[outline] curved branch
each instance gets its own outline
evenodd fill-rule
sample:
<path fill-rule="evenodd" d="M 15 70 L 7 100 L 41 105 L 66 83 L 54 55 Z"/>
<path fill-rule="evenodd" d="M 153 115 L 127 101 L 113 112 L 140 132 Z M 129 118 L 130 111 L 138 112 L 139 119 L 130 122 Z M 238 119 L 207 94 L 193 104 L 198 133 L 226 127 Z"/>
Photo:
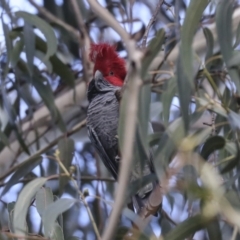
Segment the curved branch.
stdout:
<path fill-rule="evenodd" d="M 22 133 L 27 144 L 30 145 L 34 143 L 38 137 L 48 132 L 48 141 L 52 141 L 52 140 L 57 138 L 60 134 L 56 129 L 51 128 L 52 120 L 48 108 L 44 105 L 34 113 L 32 119 L 26 122 L 22 126 Z M 76 102 L 79 103 L 85 98 L 86 88 L 86 83 L 82 82 L 76 85 L 75 90 L 71 89 L 66 92 L 55 100 L 55 104 L 59 110 L 65 122 L 67 122 L 72 119 L 73 114 L 81 114 L 81 110 L 77 108 L 73 109 L 72 105 L 73 106 Z M 16 140 L 11 143 L 9 147 L 5 147 L 0 154 L 0 178 L 1 178 L 17 158 L 17 157 L 22 151 L 18 140 Z M 19 158 L 18 162 L 24 161 L 24 158 Z M 74 100 L 74 92 L 76 93 Z M 49 132 L 49 127 L 52 131 Z M 54 133 L 56 134 L 49 134 Z"/>

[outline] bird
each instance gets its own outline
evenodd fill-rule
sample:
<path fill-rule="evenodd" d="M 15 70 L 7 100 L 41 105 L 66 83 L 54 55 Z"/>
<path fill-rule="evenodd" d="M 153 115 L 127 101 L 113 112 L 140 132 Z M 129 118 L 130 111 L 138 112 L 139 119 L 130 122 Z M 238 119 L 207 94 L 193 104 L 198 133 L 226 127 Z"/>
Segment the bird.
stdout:
<path fill-rule="evenodd" d="M 121 101 L 119 92 L 121 92 L 127 72 L 125 60 L 118 55 L 114 46 L 107 43 L 92 43 L 90 48 L 89 59 L 94 63 L 93 73 L 93 77 L 88 86 L 87 93 L 89 104 L 87 112 L 87 127 L 89 138 L 107 169 L 108 169 L 113 177 L 117 180 L 121 159 L 121 154 L 118 143 L 118 131 L 119 113 Z M 161 207 L 161 199 L 162 197 L 160 184 L 155 180 L 140 188 L 136 194 L 132 196 L 132 200 L 129 205 L 131 209 L 141 216 L 147 217 L 150 215 L 156 215 L 157 210 Z M 130 182 L 133 182 L 141 177 L 154 173 L 154 169 L 150 153 L 149 159 L 142 169 L 140 163 L 136 163 L 130 175 Z"/>

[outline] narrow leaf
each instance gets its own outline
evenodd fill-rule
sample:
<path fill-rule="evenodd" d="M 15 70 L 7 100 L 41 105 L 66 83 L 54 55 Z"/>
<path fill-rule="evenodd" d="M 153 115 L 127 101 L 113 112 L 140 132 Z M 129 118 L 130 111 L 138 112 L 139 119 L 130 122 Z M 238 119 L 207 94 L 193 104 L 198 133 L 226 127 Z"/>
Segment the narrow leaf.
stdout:
<path fill-rule="evenodd" d="M 20 236 L 26 236 L 26 222 L 25 222 L 28 210 L 28 209 L 33 198 L 38 190 L 47 180 L 47 178 L 37 178 L 26 185 L 20 193 L 16 203 L 14 212 L 13 221 L 14 230 L 15 234 L 19 235 Z"/>
<path fill-rule="evenodd" d="M 176 93 L 177 89 L 177 84 L 176 77 L 172 77 L 171 79 L 166 82 L 166 88 L 163 93 L 162 95 L 163 113 L 164 122 L 165 126 L 167 126 L 169 122 L 170 110 L 171 105 L 173 98 Z"/>
<path fill-rule="evenodd" d="M 62 198 L 64 199 L 60 199 L 55 202 L 52 203 L 47 206 L 42 215 L 42 220 L 44 228 L 44 235 L 51 238 L 54 232 L 54 228 L 56 220 L 59 214 L 63 213 L 64 212 L 70 208 L 76 201 L 77 200 L 71 199 L 66 199 Z"/>
<path fill-rule="evenodd" d="M 144 79 L 148 72 L 147 72 L 150 65 L 152 61 L 156 56 L 159 52 L 160 50 L 161 52 L 162 45 L 165 39 L 165 33 L 164 29 L 160 29 L 156 34 L 156 35 L 151 41 L 148 46 L 147 51 L 142 63 L 142 70 L 141 75 L 143 80 Z"/>
<path fill-rule="evenodd" d="M 22 37 L 18 40 L 17 41 L 14 46 L 11 54 L 11 65 L 14 69 L 15 68 L 20 58 L 20 55 L 23 50 L 24 44 L 23 38 Z"/>
<path fill-rule="evenodd" d="M 30 161 L 25 162 L 21 165 L 18 168 L 15 173 L 11 176 L 10 180 L 6 183 L 5 187 L 2 192 L 1 194 L 1 198 L 5 193 L 7 193 L 12 186 L 16 184 L 19 180 L 30 172 L 37 166 L 41 163 L 42 159 L 42 157 L 38 157 L 34 158 Z"/>
<path fill-rule="evenodd" d="M 208 226 L 210 219 L 204 217 L 200 215 L 196 215 L 193 217 L 191 217 L 179 224 L 169 233 L 164 238 L 164 240 L 182 240 L 192 235 L 196 232 Z"/>
<path fill-rule="evenodd" d="M 14 233 L 13 222 L 13 216 L 15 204 L 15 202 L 11 202 L 7 204 L 7 206 L 9 217 L 9 223 L 8 221 L 9 225 L 9 228 L 12 233 Z"/>
<path fill-rule="evenodd" d="M 43 33 L 47 43 L 47 50 L 46 54 L 45 59 L 47 59 L 51 56 L 55 54 L 57 50 L 57 42 L 55 34 L 52 28 L 48 23 L 37 16 L 24 11 L 19 11 L 15 13 L 16 16 L 22 18 L 27 22 L 30 24 L 35 26 Z"/>
<path fill-rule="evenodd" d="M 209 2 L 208 0 L 192 0 L 187 10 L 186 16 L 184 22 L 181 34 L 181 40 L 180 53 L 177 65 L 177 79 L 179 94 L 179 98 L 183 117 L 183 121 L 185 133 L 187 133 L 189 126 L 189 104 L 191 97 L 191 91 L 193 88 L 193 81 L 194 77 L 193 68 L 193 57 L 191 48 L 193 40 L 194 34 L 197 28 L 203 12 Z"/>
<path fill-rule="evenodd" d="M 203 32 L 205 36 L 206 40 L 207 47 L 206 51 L 205 62 L 211 57 L 213 56 L 214 42 L 213 34 L 212 33 L 209 29 L 205 27 L 204 29 L 203 27 Z M 211 65 L 211 62 L 209 62 L 206 67 L 209 69 Z"/>
<path fill-rule="evenodd" d="M 58 148 L 60 152 L 60 158 L 63 164 L 66 168 L 67 169 L 69 169 L 70 165 L 71 165 L 74 152 L 75 149 L 73 140 L 69 138 L 63 138 L 65 139 L 61 139 L 58 143 Z M 60 194 L 62 193 L 69 179 L 68 177 L 61 176 L 59 179 L 59 190 Z M 64 172 L 60 167 L 60 173 L 64 173 Z"/>
<path fill-rule="evenodd" d="M 38 212 L 41 217 L 43 213 L 49 204 L 53 202 L 53 194 L 51 189 L 47 187 L 47 188 L 42 187 L 41 190 L 40 188 L 36 195 L 36 207 Z"/>
<path fill-rule="evenodd" d="M 35 53 L 35 34 L 33 30 L 33 27 L 26 21 L 25 20 L 24 29 L 24 39 L 26 52 L 26 56 L 28 65 L 27 64 L 28 68 L 31 78 L 33 75 L 34 57 Z"/>
<path fill-rule="evenodd" d="M 208 138 L 204 145 L 203 146 L 203 147 L 201 151 L 201 155 L 206 161 L 210 155 L 210 154 L 219 149 L 223 148 L 225 145 L 225 139 L 223 137 L 219 136 L 214 136 L 209 138 Z"/>

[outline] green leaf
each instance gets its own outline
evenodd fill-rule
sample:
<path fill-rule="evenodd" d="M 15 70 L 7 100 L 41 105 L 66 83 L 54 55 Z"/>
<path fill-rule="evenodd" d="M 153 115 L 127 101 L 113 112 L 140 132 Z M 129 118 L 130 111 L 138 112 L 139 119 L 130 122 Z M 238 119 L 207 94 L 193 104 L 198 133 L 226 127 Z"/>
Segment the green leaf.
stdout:
<path fill-rule="evenodd" d="M 130 228 L 123 226 L 119 226 L 121 227 L 118 227 L 114 236 L 114 239 L 117 240 L 123 240 L 126 235 L 130 230 Z"/>
<path fill-rule="evenodd" d="M 33 30 L 33 28 L 26 20 L 25 22 L 23 31 L 24 35 L 24 40 L 26 52 L 26 56 L 28 65 L 27 64 L 28 68 L 31 78 L 33 75 L 34 60 L 35 50 L 35 34 Z"/>
<path fill-rule="evenodd" d="M 18 141 L 22 149 L 29 155 L 30 155 L 30 153 L 26 144 L 25 145 L 25 141 L 23 139 L 21 134 L 18 129 L 16 125 L 14 124 L 12 127 L 12 129 L 15 133 Z"/>
<path fill-rule="evenodd" d="M 191 91 L 194 86 L 193 82 L 194 78 L 193 65 L 193 56 L 191 47 L 192 45 L 194 35 L 197 28 L 203 12 L 209 2 L 208 0 L 192 0 L 187 10 L 186 15 L 182 29 L 181 36 L 181 40 L 180 53 L 179 58 L 177 64 L 177 80 L 179 95 L 180 104 L 183 118 L 183 122 L 185 131 L 185 135 L 188 131 L 189 125 L 189 104 L 191 97 Z"/>
<path fill-rule="evenodd" d="M 28 210 L 28 209 L 33 198 L 38 190 L 47 180 L 47 178 L 37 178 L 32 181 L 25 186 L 20 193 L 16 203 L 14 212 L 13 221 L 14 230 L 15 234 L 19 235 L 20 236 L 26 236 L 26 218 Z"/>
<path fill-rule="evenodd" d="M 4 74 L 3 76 L 5 77 L 8 70 L 8 65 L 10 61 L 12 49 L 12 42 L 9 36 L 9 29 L 8 25 L 4 23 L 3 18 L 0 20 L 2 20 L 3 32 L 4 33 L 5 41 L 7 52 L 7 65 L 6 65 L 4 70 Z"/>
<path fill-rule="evenodd" d="M 231 59 L 233 50 L 232 47 L 232 23 L 233 5 L 231 1 L 227 0 L 221 0 L 217 6 L 216 13 L 216 21 L 217 33 L 220 47 L 223 58 L 225 61 L 227 65 L 229 63 L 227 62 Z"/>
<path fill-rule="evenodd" d="M 10 147 L 8 138 L 0 129 L 0 141 L 6 146 Z"/>
<path fill-rule="evenodd" d="M 15 173 L 13 174 L 6 184 L 4 189 L 3 190 L 1 194 L 1 198 L 5 193 L 7 193 L 11 187 L 17 183 L 18 183 L 19 180 L 30 172 L 37 166 L 41 163 L 42 159 L 42 157 L 36 157 L 29 161 L 23 162 L 23 164 L 19 166 Z"/>
<path fill-rule="evenodd" d="M 190 119 L 189 116 L 190 115 L 189 108 L 189 104 L 191 99 L 191 95 L 192 87 L 188 80 L 187 76 L 184 71 L 183 62 L 181 58 L 178 58 L 177 63 L 177 81 L 179 97 L 179 100 L 181 108 L 181 112 L 183 120 L 183 127 L 185 131 L 185 134 L 187 134 L 189 126 Z"/>
<path fill-rule="evenodd" d="M 138 115 L 138 117 L 139 129 L 141 133 L 142 139 L 141 139 L 144 146 L 146 148 L 148 147 L 147 140 L 146 136 L 148 135 L 149 123 L 150 104 L 151 100 L 151 89 L 150 84 L 149 84 L 142 86 L 142 87 L 139 94 Z"/>
<path fill-rule="evenodd" d="M 235 48 L 239 45 L 240 41 L 240 24 L 239 22 L 236 32 L 236 38 L 235 43 L 233 48 Z"/>
<path fill-rule="evenodd" d="M 13 217 L 14 209 L 16 202 L 11 202 L 7 204 L 7 206 L 9 217 L 9 228 L 12 233 L 14 233 L 13 222 Z"/>
<path fill-rule="evenodd" d="M 220 172 L 222 173 L 220 174 L 223 174 L 230 171 L 235 167 L 236 167 L 239 162 L 240 156 L 240 150 L 238 142 L 236 140 L 236 149 L 237 151 L 235 156 L 234 159 L 228 161 L 226 165 L 222 168 Z"/>
<path fill-rule="evenodd" d="M 220 225 L 218 220 L 217 219 L 211 222 L 207 225 L 207 230 L 209 238 L 209 240 L 214 240 L 219 239 L 217 240 L 222 240 L 222 235 Z"/>
<path fill-rule="evenodd" d="M 55 223 L 54 226 L 53 232 L 51 236 L 51 240 L 64 240 L 63 230 L 62 229 L 58 223 Z"/>
<path fill-rule="evenodd" d="M 49 59 L 47 61 L 44 57 L 44 53 L 40 51 L 37 50 L 35 53 L 35 55 L 40 61 L 44 63 L 47 68 L 48 72 L 51 73 L 52 73 L 53 69 L 52 64 Z"/>
<path fill-rule="evenodd" d="M 172 227 L 170 221 L 163 215 L 161 218 L 160 227 L 161 225 L 161 234 L 164 236 L 171 231 Z"/>
<path fill-rule="evenodd" d="M 240 51 L 237 51 L 237 50 L 233 52 L 233 55 L 230 59 L 228 63 L 228 67 L 231 67 L 229 68 L 234 67 L 238 67 L 240 64 Z"/>
<path fill-rule="evenodd" d="M 52 68 L 53 72 L 60 76 L 62 81 L 68 86 L 74 88 L 75 84 L 75 78 L 73 73 L 70 68 L 59 59 L 55 53 L 53 56 L 51 56 L 49 60 L 52 65 Z M 35 48 L 41 52 L 46 53 L 47 51 L 47 45 L 45 41 L 39 37 L 40 36 L 35 35 L 35 44 L 36 44 Z M 13 30 L 10 33 L 11 38 L 14 39 L 20 36 L 21 36 L 21 31 L 24 29 L 22 28 L 17 28 Z M 46 61 L 43 59 L 39 59 L 42 60 L 46 65 Z"/>
<path fill-rule="evenodd" d="M 47 79 L 46 79 L 42 77 L 35 76 L 33 81 L 32 82 L 37 91 L 48 108 L 52 117 L 54 121 L 58 126 L 61 131 L 64 132 L 66 131 L 66 127 L 61 115 L 55 104 L 55 99 L 50 85 Z"/>
<path fill-rule="evenodd" d="M 24 11 L 19 11 L 14 14 L 18 17 L 21 18 L 22 18 L 28 23 L 34 26 L 35 26 L 43 33 L 47 43 L 47 50 L 46 54 L 45 59 L 47 59 L 51 56 L 55 54 L 57 50 L 57 40 L 54 32 L 52 28 L 48 23 L 37 16 Z"/>
<path fill-rule="evenodd" d="M 237 113 L 231 110 L 229 110 L 228 113 L 228 120 L 230 124 L 234 131 L 235 130 L 240 129 L 240 114 Z"/>
<path fill-rule="evenodd" d="M 210 154 L 219 149 L 223 148 L 225 145 L 225 139 L 223 137 L 219 136 L 215 136 L 208 138 L 204 145 L 203 146 L 201 151 L 201 155 L 206 161 L 210 155 Z"/>
<path fill-rule="evenodd" d="M 221 52 L 224 60 L 228 68 L 228 73 L 232 81 L 234 82 L 238 92 L 240 92 L 240 80 L 238 70 L 230 67 L 237 59 L 234 58 L 237 58 L 233 55 L 232 38 L 232 22 L 233 8 L 233 4 L 232 2 L 227 0 L 223 0 L 218 4 L 216 12 L 216 19 L 217 33 Z"/>
<path fill-rule="evenodd" d="M 20 58 L 20 55 L 23 50 L 24 44 L 23 38 L 21 36 L 20 39 L 16 41 L 16 42 L 11 53 L 11 65 L 14 69 L 15 68 Z"/>
<path fill-rule="evenodd" d="M 206 27 L 204 29 L 203 27 L 203 32 L 205 36 L 206 40 L 207 47 L 206 51 L 205 62 L 211 57 L 213 56 L 214 42 L 214 40 L 212 32 Z M 211 64 L 211 62 L 209 62 L 206 67 L 208 69 L 210 68 Z"/>
<path fill-rule="evenodd" d="M 167 87 L 164 91 L 162 95 L 163 113 L 163 117 L 165 126 L 167 126 L 169 122 L 170 110 L 171 105 L 173 98 L 176 93 L 177 89 L 177 84 L 176 77 L 173 77 L 166 82 Z"/>
<path fill-rule="evenodd" d="M 60 152 L 60 158 L 63 164 L 68 170 L 71 165 L 74 152 L 75 148 L 73 139 L 67 138 L 62 138 L 58 143 L 58 148 Z M 69 177 L 65 176 L 60 176 L 59 179 L 59 189 L 60 195 L 61 195 L 69 179 Z M 60 166 L 59 165 L 60 171 L 60 173 L 64 173 L 64 172 Z"/>
<path fill-rule="evenodd" d="M 68 237 L 67 240 L 80 240 L 80 238 L 75 236 L 70 236 L 72 237 Z"/>
<path fill-rule="evenodd" d="M 163 132 L 158 132 L 148 135 L 148 142 L 151 147 L 158 144 L 160 140 L 163 135 Z"/>
<path fill-rule="evenodd" d="M 76 201 L 77 200 L 71 199 L 66 199 L 62 198 L 64 199 L 60 199 L 55 202 L 52 203 L 47 206 L 42 215 L 42 220 L 44 228 L 44 236 L 47 237 L 52 237 L 54 233 L 54 228 L 56 220 L 59 214 L 60 214 L 64 212 L 70 208 Z"/>
<path fill-rule="evenodd" d="M 164 240 L 182 240 L 192 235 L 196 232 L 207 227 L 211 219 L 204 217 L 198 214 L 192 217 L 190 217 L 186 220 L 179 224 L 169 233 L 164 238 Z"/>
<path fill-rule="evenodd" d="M 53 194 L 51 189 L 47 187 L 47 188 L 42 187 L 41 190 L 40 188 L 36 195 L 36 207 L 38 212 L 41 217 L 43 213 L 49 204 L 53 202 Z"/>
<path fill-rule="evenodd" d="M 162 28 L 157 32 L 155 37 L 153 38 L 149 44 L 145 57 L 143 58 L 141 75 L 143 80 L 145 78 L 148 72 L 148 69 L 150 65 L 153 60 L 161 50 L 163 44 L 165 39 L 165 30 Z"/>

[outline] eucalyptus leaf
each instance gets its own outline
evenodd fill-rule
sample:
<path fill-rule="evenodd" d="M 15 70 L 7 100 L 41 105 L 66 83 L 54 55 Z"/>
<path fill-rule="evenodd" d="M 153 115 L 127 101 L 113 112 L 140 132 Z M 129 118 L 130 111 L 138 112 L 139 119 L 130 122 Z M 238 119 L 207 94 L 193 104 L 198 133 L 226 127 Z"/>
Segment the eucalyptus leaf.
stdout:
<path fill-rule="evenodd" d="M 40 18 L 36 15 L 23 11 L 19 11 L 15 12 L 15 15 L 20 18 L 23 18 L 28 24 L 36 26 L 44 35 L 45 39 L 46 37 L 47 46 L 47 50 L 46 54 L 45 59 L 47 59 L 56 53 L 57 49 L 57 42 L 55 34 L 51 26 L 45 21 Z"/>
<path fill-rule="evenodd" d="M 9 223 L 8 221 L 9 228 L 12 233 L 14 233 L 13 222 L 13 216 L 15 204 L 17 202 L 11 202 L 7 204 L 7 208 L 9 216 Z"/>
<path fill-rule="evenodd" d="M 53 236 L 54 232 L 54 228 L 58 215 L 59 215 L 69 209 L 76 201 L 77 200 L 71 199 L 62 198 L 48 205 L 42 214 L 42 220 L 44 228 L 44 236 L 52 238 L 51 237 Z"/>
<path fill-rule="evenodd" d="M 177 91 L 177 84 L 176 77 L 171 77 L 166 83 L 166 88 L 162 95 L 163 114 L 164 122 L 165 126 L 167 126 L 169 121 L 170 113 L 170 109 L 172 102 L 173 98 Z"/>
<path fill-rule="evenodd" d="M 198 214 L 196 216 L 190 217 L 186 220 L 179 224 L 171 231 L 164 237 L 164 240 L 182 240 L 194 234 L 198 231 L 208 226 L 208 225 L 211 220 L 211 219 L 205 217 Z"/>
<path fill-rule="evenodd" d="M 49 204 L 53 202 L 53 195 L 52 191 L 49 187 L 45 188 L 43 187 L 39 189 L 36 195 L 36 207 L 38 212 L 41 217 L 43 213 Z"/>
<path fill-rule="evenodd" d="M 23 30 L 24 36 L 24 40 L 26 52 L 27 64 L 29 72 L 31 77 L 33 76 L 34 59 L 35 51 L 35 34 L 33 30 L 33 28 L 26 20 L 24 26 L 24 32 Z"/>
<path fill-rule="evenodd" d="M 26 218 L 28 210 L 28 209 L 33 198 L 38 190 L 47 180 L 47 178 L 41 178 L 43 177 L 35 179 L 34 180 L 30 182 L 24 187 L 20 193 L 16 203 L 13 218 L 13 223 L 15 235 L 16 234 L 20 236 L 26 236 Z"/>
<path fill-rule="evenodd" d="M 208 138 L 204 145 L 203 146 L 202 150 L 201 151 L 201 155 L 206 161 L 210 155 L 210 154 L 219 149 L 223 148 L 225 145 L 225 139 L 223 137 L 219 136 L 213 136 L 209 138 Z"/>
<path fill-rule="evenodd" d="M 160 29 L 156 34 L 154 38 L 153 38 L 149 44 L 148 48 L 147 49 L 145 58 L 143 60 L 142 65 L 142 69 L 141 74 L 143 80 L 146 76 L 148 72 L 148 69 L 152 61 L 156 56 L 159 52 L 160 50 L 161 52 L 162 45 L 165 39 L 165 33 L 164 29 Z"/>
<path fill-rule="evenodd" d="M 35 81 L 34 79 L 33 84 L 36 89 L 41 97 L 48 108 L 51 114 L 54 121 L 58 126 L 61 131 L 64 132 L 66 131 L 66 127 L 61 115 L 55 104 L 55 99 L 50 85 L 47 79 L 46 79 L 42 77 L 35 76 Z"/>
<path fill-rule="evenodd" d="M 67 138 L 62 138 L 58 143 L 58 148 L 60 152 L 60 159 L 67 170 L 71 165 L 75 148 L 73 139 Z M 59 189 L 60 195 L 61 195 L 69 179 L 69 177 L 65 176 L 60 176 L 59 179 Z M 60 170 L 60 173 L 64 173 L 63 169 L 59 166 Z"/>
<path fill-rule="evenodd" d="M 202 0 L 200 1 L 196 0 L 192 0 L 187 10 L 181 33 L 181 40 L 180 53 L 179 58 L 177 64 L 177 81 L 179 94 L 179 98 L 183 119 L 183 123 L 186 134 L 189 127 L 189 104 L 191 97 L 191 91 L 193 88 L 193 81 L 194 77 L 193 68 L 193 56 L 191 47 L 192 45 L 194 34 L 197 28 L 203 12 L 209 2 L 208 0 Z"/>
<path fill-rule="evenodd" d="M 14 69 L 15 68 L 20 58 L 20 55 L 23 50 L 24 44 L 23 38 L 21 36 L 20 39 L 16 41 L 16 42 L 11 53 L 11 65 Z"/>
<path fill-rule="evenodd" d="M 18 167 L 18 168 L 8 181 L 5 186 L 1 194 L 1 197 L 8 192 L 11 187 L 16 184 L 19 180 L 30 172 L 37 166 L 42 162 L 42 157 L 39 156 L 34 158 L 29 161 L 23 162 L 23 164 Z"/>
<path fill-rule="evenodd" d="M 51 238 L 51 240 L 64 240 L 63 230 L 62 229 L 58 223 L 55 223 L 54 226 L 53 232 Z"/>
<path fill-rule="evenodd" d="M 209 61 L 209 58 L 213 56 L 214 44 L 214 40 L 213 35 L 211 31 L 212 30 L 208 30 L 210 29 L 206 27 L 204 29 L 203 27 L 203 32 L 205 36 L 207 45 L 205 60 L 205 63 L 208 59 Z M 210 69 L 211 63 L 210 61 L 205 68 Z"/>

